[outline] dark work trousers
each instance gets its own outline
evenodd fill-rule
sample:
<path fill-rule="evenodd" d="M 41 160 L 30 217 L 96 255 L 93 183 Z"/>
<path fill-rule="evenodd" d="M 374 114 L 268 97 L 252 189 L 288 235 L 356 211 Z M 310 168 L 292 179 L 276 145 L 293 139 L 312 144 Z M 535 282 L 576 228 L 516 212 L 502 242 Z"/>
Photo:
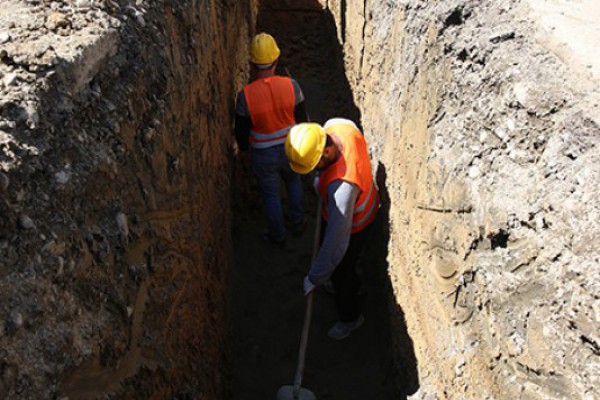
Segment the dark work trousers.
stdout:
<path fill-rule="evenodd" d="M 351 322 L 357 320 L 360 314 L 361 305 L 361 301 L 359 293 L 361 284 L 360 279 L 357 273 L 357 265 L 361 254 L 365 247 L 368 236 L 374 223 L 372 223 L 362 230 L 356 233 L 351 235 L 349 245 L 344 256 L 333 272 L 331 280 L 335 290 L 335 299 L 340 321 L 345 322 Z M 326 221 L 322 220 L 321 241 L 322 242 L 327 224 Z"/>

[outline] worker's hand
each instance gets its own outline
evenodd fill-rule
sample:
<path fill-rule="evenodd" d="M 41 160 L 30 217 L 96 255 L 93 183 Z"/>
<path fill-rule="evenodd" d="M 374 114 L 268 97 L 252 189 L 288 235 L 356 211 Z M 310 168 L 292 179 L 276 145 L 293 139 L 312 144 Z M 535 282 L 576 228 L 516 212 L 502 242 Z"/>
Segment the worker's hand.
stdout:
<path fill-rule="evenodd" d="M 307 275 L 304 279 L 303 285 L 304 293 L 305 296 L 312 292 L 313 291 L 317 288 L 317 285 L 313 284 Z"/>

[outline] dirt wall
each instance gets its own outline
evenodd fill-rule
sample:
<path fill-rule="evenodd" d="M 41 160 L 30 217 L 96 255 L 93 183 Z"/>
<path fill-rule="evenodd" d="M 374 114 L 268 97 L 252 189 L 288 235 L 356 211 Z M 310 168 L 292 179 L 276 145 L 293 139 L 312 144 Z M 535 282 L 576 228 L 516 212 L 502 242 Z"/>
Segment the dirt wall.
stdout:
<path fill-rule="evenodd" d="M 336 17 L 338 39 L 344 48 L 346 67 L 380 181 L 390 195 L 389 274 L 404 312 L 417 355 L 421 390 L 413 398 L 597 398 L 600 332 L 599 278 L 600 204 L 597 194 L 600 172 L 598 84 L 578 56 L 577 65 L 571 64 L 563 43 L 558 52 L 537 17 L 525 1 L 379 1 L 329 0 L 320 2 Z M 561 3 L 572 12 L 578 4 Z"/>
<path fill-rule="evenodd" d="M 0 36 L 0 288 L 0 393 L 2 399 L 101 398 L 225 398 L 227 390 L 223 373 L 224 287 L 230 261 L 230 214 L 231 134 L 233 101 L 247 69 L 246 49 L 256 13 L 254 2 L 240 1 L 22 1 L 3 2 Z"/>

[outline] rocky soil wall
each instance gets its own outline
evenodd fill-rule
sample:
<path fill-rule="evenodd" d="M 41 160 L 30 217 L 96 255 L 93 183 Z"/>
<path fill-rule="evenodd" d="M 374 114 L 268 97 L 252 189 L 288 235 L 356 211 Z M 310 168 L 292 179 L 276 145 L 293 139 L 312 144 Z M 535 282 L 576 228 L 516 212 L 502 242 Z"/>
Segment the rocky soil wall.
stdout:
<path fill-rule="evenodd" d="M 106 398 L 225 398 L 226 390 L 223 372 L 224 284 L 230 260 L 230 155 L 233 101 L 245 75 L 247 42 L 257 10 L 253 1 L 87 0 L 68 1 L 4 0 L 0 18 L 0 399 Z"/>
<path fill-rule="evenodd" d="M 398 302 L 402 305 L 417 355 L 421 390 L 414 398 L 598 399 L 600 342 L 600 274 L 599 249 L 600 118 L 599 85 L 591 73 L 597 61 L 585 60 L 596 53 L 580 53 L 575 66 L 559 37 L 552 40 L 526 1 L 460 0 L 436 1 L 330 0 L 321 2 L 337 18 L 338 38 L 344 47 L 346 66 L 381 186 L 389 195 L 391 231 L 388 260 Z M 596 9 L 593 2 L 560 1 L 551 3 L 569 15 L 583 5 Z"/>

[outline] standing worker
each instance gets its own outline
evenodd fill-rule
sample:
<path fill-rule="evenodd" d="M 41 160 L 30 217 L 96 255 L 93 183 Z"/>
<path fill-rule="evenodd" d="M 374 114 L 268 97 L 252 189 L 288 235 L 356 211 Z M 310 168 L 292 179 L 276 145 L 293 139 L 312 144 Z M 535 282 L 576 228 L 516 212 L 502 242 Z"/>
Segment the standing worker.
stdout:
<path fill-rule="evenodd" d="M 317 256 L 303 282 L 305 295 L 329 281 L 333 284 L 339 320 L 328 332 L 329 337 L 341 340 L 363 324 L 364 318 L 360 310 L 360 281 L 356 268 L 359 256 L 365 246 L 369 228 L 376 216 L 380 205 L 379 191 L 374 182 L 366 142 L 363 135 L 352 121 L 340 118 L 328 120 L 323 127 L 314 123 L 302 123 L 293 127 L 286 141 L 285 149 L 291 168 L 300 174 L 307 174 L 316 168 L 319 172 L 314 182 L 322 203 L 322 242 Z"/>
<path fill-rule="evenodd" d="M 302 187 L 300 177 L 290 169 L 285 155 L 284 144 L 290 128 L 296 123 L 307 121 L 303 94 L 297 82 L 293 78 L 274 75 L 279 57 L 280 51 L 273 37 L 265 33 L 261 33 L 253 37 L 250 46 L 250 58 L 253 81 L 244 87 L 237 97 L 236 104 L 235 136 L 241 151 L 251 150 L 251 164 L 261 192 L 268 221 L 268 232 L 263 236 L 264 240 L 280 248 L 285 245 L 286 233 L 280 195 L 280 177 L 284 180 L 289 200 L 292 233 L 300 235 L 306 226 L 302 196 Z"/>

